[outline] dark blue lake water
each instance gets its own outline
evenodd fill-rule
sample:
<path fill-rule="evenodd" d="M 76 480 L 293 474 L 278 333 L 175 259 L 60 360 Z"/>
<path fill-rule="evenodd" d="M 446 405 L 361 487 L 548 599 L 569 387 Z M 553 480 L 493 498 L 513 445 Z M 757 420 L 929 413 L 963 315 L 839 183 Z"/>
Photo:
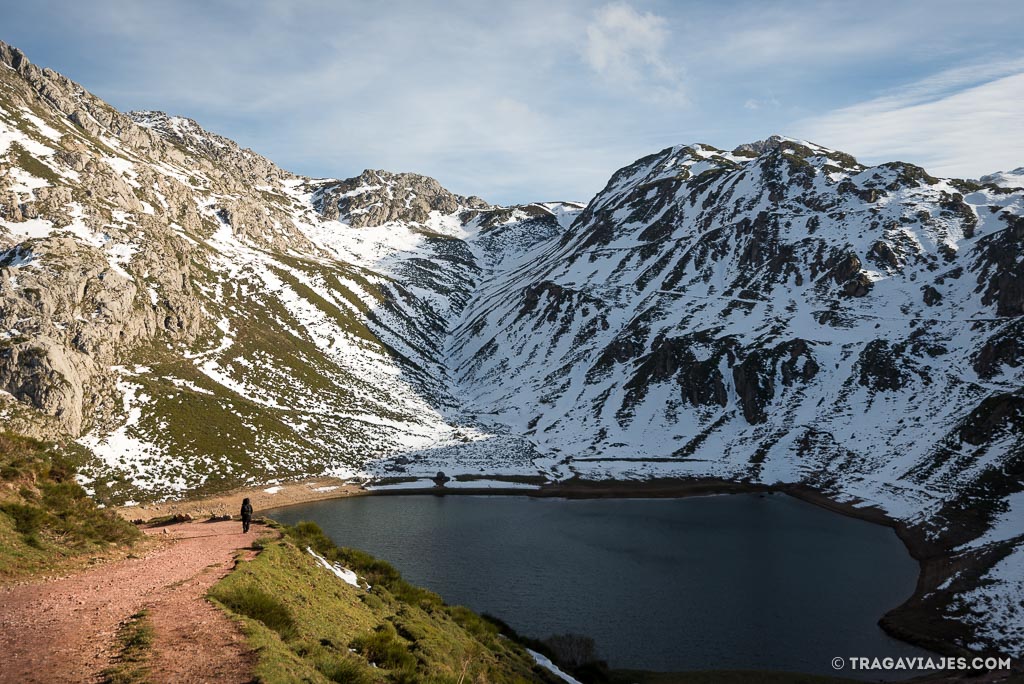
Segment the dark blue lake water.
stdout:
<path fill-rule="evenodd" d="M 600 654 L 614 667 L 661 670 L 768 669 L 833 674 L 833 656 L 925 656 L 929 653 L 889 637 L 875 624 L 883 614 L 912 595 L 919 568 L 891 529 L 831 512 L 787 496 L 750 494 L 695 498 L 570 500 L 516 496 L 388 496 L 339 499 L 268 511 L 267 515 L 283 522 L 314 521 L 338 544 L 362 549 L 394 564 L 408 580 L 439 593 L 446 601 L 498 616 L 524 635 L 540 637 L 569 631 L 594 637 Z"/>

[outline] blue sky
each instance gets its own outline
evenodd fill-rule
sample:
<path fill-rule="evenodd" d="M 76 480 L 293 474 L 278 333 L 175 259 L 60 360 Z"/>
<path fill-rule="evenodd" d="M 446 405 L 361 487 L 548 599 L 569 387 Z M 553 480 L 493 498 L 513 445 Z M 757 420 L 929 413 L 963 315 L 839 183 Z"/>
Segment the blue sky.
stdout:
<path fill-rule="evenodd" d="M 615 1 L 420 2 L 258 1 L 0 0 L 0 38 L 24 50 L 33 62 L 63 72 L 120 109 L 158 109 L 184 115 L 263 154 L 289 170 L 310 175 L 345 177 L 369 168 L 426 173 L 457 192 L 503 203 L 559 199 L 589 199 L 618 167 L 675 143 L 706 142 L 726 149 L 779 132 L 843 150 L 868 163 L 900 159 L 920 164 L 937 174 L 970 177 L 1024 165 L 1024 47 L 1020 39 L 1024 2 L 875 2 Z"/>

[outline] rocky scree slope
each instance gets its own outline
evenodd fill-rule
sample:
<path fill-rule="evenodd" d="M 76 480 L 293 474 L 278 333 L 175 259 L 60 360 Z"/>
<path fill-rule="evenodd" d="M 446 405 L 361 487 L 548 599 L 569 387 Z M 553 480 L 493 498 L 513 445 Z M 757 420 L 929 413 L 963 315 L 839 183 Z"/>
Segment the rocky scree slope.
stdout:
<path fill-rule="evenodd" d="M 562 202 L 502 208 L 451 193 L 425 176 L 369 171 L 349 180 L 300 178 L 183 118 L 152 112 L 119 113 L 60 75 L 31 65 L 19 51 L 0 45 L 0 383 L 3 419 L 25 433 L 70 435 L 91 454 L 83 482 L 106 501 L 208 491 L 308 474 L 423 477 L 435 473 L 564 479 L 690 476 L 807 484 L 841 501 L 875 506 L 918 531 L 931 553 L 948 559 L 928 596 L 964 646 L 1024 651 L 1024 407 L 1021 330 L 1024 319 L 1024 190 L 995 183 L 937 179 L 906 163 L 865 167 L 843 153 L 779 137 L 724 152 L 703 144 L 669 148 L 620 170 L 586 207 Z"/>

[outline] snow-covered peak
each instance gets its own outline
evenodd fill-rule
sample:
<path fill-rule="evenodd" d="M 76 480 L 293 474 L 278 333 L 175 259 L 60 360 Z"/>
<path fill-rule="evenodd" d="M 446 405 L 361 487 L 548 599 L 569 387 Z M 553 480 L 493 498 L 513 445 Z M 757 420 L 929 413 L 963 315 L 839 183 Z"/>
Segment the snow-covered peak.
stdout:
<path fill-rule="evenodd" d="M 313 181 L 312 203 L 323 217 L 342 221 L 356 227 L 379 226 L 394 222 L 401 222 L 427 226 L 435 216 L 447 217 L 458 216 L 462 211 L 489 209 L 490 205 L 478 197 L 467 197 L 455 194 L 444 188 L 436 179 L 415 173 L 395 173 L 382 170 L 365 170 L 358 176 L 343 180 Z"/>
<path fill-rule="evenodd" d="M 1003 172 L 1001 171 L 983 176 L 979 179 L 982 184 L 991 184 L 1005 188 L 1024 188 L 1024 166 L 1009 171 Z"/>
<path fill-rule="evenodd" d="M 851 155 L 810 142 L 776 135 L 767 139 L 741 145 L 729 152 L 705 143 L 697 143 L 676 145 L 644 158 L 618 171 L 590 205 L 593 210 L 609 205 L 624 194 L 629 194 L 633 200 L 644 201 L 652 196 L 656 185 L 663 189 L 669 185 L 676 187 L 690 181 L 702 183 L 709 182 L 724 173 L 742 174 L 755 167 L 761 168 L 760 177 L 786 182 L 791 175 L 808 177 L 808 170 L 813 170 L 810 175 L 832 175 L 834 182 L 866 169 Z M 780 172 L 782 166 L 789 166 L 789 173 Z"/>
<path fill-rule="evenodd" d="M 152 130 L 165 139 L 178 144 L 193 152 L 216 158 L 238 153 L 241 149 L 234 141 L 206 130 L 197 121 L 186 117 L 170 115 L 161 111 L 132 111 L 127 114 L 136 124 Z"/>
<path fill-rule="evenodd" d="M 851 159 L 849 155 L 806 140 L 775 134 L 763 140 L 741 144 L 733 150 L 733 155 L 752 156 L 759 156 L 781 150 L 786 153 L 805 155 L 807 150 L 817 155 L 826 156 L 833 155 Z"/>

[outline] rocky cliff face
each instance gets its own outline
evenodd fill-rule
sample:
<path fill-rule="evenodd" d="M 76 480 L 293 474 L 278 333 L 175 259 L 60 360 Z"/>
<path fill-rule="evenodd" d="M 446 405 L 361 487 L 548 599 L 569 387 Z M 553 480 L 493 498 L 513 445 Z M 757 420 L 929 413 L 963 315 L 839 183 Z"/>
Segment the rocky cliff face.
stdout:
<path fill-rule="evenodd" d="M 380 170 L 366 170 L 357 178 L 321 183 L 313 197 L 314 205 L 322 216 L 330 220 L 340 220 L 353 227 L 379 226 L 394 222 L 418 223 L 423 224 L 430 221 L 432 211 L 448 216 L 467 208 L 486 209 L 490 206 L 479 198 L 458 196 L 443 188 L 435 179 L 411 173 L 395 174 Z"/>
<path fill-rule="evenodd" d="M 191 201 L 189 188 L 154 171 L 150 164 L 184 163 L 184 157 L 162 140 L 58 74 L 31 65 L 20 52 L 0 44 L 0 99 L 5 129 L 0 141 L 2 189 L 0 212 L 3 227 L 0 242 L 7 249 L 0 258 L 0 385 L 17 399 L 59 419 L 60 428 L 75 436 L 86 426 L 109 415 L 110 367 L 122 360 L 126 352 L 149 340 L 188 341 L 195 336 L 203 317 L 193 298 L 192 245 L 169 232 L 154 208 L 172 202 L 185 206 Z M 176 216 L 184 224 L 195 228 L 200 222 L 194 210 Z M 137 157 L 124 155 L 127 148 L 146 155 L 147 165 L 136 164 Z M 130 262 L 137 264 L 137 277 L 124 268 Z"/>
<path fill-rule="evenodd" d="M 867 168 L 843 153 L 778 136 L 726 152 L 703 144 L 671 147 L 620 170 L 589 204 L 553 203 L 500 207 L 449 192 L 430 177 L 371 170 L 349 180 L 298 177 L 190 120 L 157 112 L 119 113 L 61 75 L 31 65 L 20 52 L 0 43 L 0 417 L 21 431 L 68 435 L 93 454 L 85 484 L 108 500 L 181 495 L 310 474 L 423 478 L 442 470 L 454 476 L 531 476 L 537 479 L 699 477 L 806 484 L 837 499 L 876 507 L 918 529 L 942 553 L 980 560 L 934 593 L 951 617 L 971 626 L 977 642 L 1020 651 L 1024 504 L 1024 191 L 1001 176 L 981 183 L 936 178 L 902 162 Z"/>

